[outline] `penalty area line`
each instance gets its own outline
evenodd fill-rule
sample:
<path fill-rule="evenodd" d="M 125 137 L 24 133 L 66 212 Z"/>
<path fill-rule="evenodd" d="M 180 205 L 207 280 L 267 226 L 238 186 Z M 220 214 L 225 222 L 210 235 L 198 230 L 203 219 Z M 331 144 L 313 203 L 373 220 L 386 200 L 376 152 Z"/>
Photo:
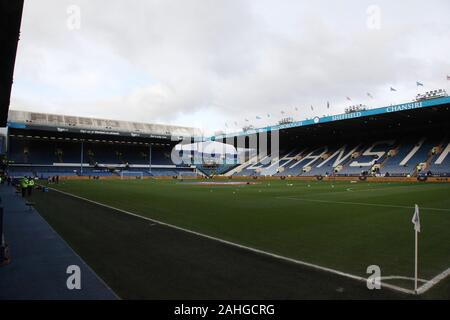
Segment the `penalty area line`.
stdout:
<path fill-rule="evenodd" d="M 380 207 L 395 208 L 414 209 L 414 207 L 412 206 L 393 205 L 383 204 L 369 203 L 359 202 L 337 201 L 328 200 L 312 199 L 300 198 L 296 197 L 278 196 L 277 199 L 284 199 L 302 201 L 312 202 L 325 203 L 341 204 L 348 205 L 356 205 L 365 206 Z M 450 212 L 450 209 L 438 208 L 420 207 L 420 209 L 423 209 L 433 211 L 439 211 Z M 328 193 L 324 195 L 331 195 Z"/>
<path fill-rule="evenodd" d="M 367 278 L 355 275 L 330 268 L 295 259 L 269 252 L 243 245 L 233 242 L 215 237 L 174 225 L 160 221 L 156 219 L 146 217 L 121 209 L 117 208 L 92 200 L 50 187 L 48 188 L 54 191 L 69 196 L 88 202 L 128 215 L 156 223 L 160 225 L 181 231 L 231 246 L 280 260 L 308 267 L 317 270 L 333 274 L 367 283 Z M 407 294 L 416 294 L 413 290 L 390 284 L 382 283 L 382 287 Z"/>

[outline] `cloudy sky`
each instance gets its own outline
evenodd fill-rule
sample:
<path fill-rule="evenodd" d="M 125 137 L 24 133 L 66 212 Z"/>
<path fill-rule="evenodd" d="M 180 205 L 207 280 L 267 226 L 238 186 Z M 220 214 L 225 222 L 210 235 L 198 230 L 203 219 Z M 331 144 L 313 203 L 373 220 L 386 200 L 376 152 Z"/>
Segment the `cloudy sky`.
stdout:
<path fill-rule="evenodd" d="M 446 77 L 450 72 L 450 18 L 450 0 L 371 1 L 359 0 L 335 1 L 263 0 L 30 0 L 25 3 L 11 103 L 11 109 L 192 126 L 200 128 L 207 134 L 218 130 L 233 131 L 245 124 L 262 126 L 277 122 L 282 116 L 281 111 L 299 120 L 317 115 L 341 113 L 349 105 L 362 103 L 372 107 L 411 100 L 416 94 L 416 80 L 425 84 L 418 91 L 450 87 Z M 388 90 L 391 86 L 397 89 L 395 93 Z"/>

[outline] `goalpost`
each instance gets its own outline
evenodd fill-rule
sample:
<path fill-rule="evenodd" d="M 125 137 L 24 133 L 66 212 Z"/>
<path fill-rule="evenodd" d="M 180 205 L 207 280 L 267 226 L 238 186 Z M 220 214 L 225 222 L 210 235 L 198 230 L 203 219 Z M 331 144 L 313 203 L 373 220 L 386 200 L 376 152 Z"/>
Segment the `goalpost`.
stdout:
<path fill-rule="evenodd" d="M 121 180 L 126 179 L 143 179 L 144 175 L 145 174 L 141 171 L 128 171 L 124 170 L 120 172 L 120 176 Z"/>

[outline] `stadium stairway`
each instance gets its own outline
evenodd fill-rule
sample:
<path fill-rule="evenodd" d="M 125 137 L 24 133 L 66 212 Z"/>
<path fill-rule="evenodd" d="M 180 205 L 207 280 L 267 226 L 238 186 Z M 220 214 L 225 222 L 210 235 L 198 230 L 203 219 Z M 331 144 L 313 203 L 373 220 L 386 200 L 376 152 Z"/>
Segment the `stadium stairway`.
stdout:
<path fill-rule="evenodd" d="M 4 207 L 4 230 L 5 240 L 10 249 L 11 264 L 0 267 L 0 300 L 5 299 L 68 299 L 72 300 L 85 299 L 100 299 L 104 300 L 119 299 L 116 295 L 70 247 L 32 207 L 27 205 L 20 195 L 16 194 L 14 188 L 4 185 L 0 185 L 0 191 L 1 203 Z M 73 265 L 79 266 L 81 273 L 81 289 L 68 289 L 67 284 L 68 278 L 71 274 L 66 273 L 68 267 Z"/>

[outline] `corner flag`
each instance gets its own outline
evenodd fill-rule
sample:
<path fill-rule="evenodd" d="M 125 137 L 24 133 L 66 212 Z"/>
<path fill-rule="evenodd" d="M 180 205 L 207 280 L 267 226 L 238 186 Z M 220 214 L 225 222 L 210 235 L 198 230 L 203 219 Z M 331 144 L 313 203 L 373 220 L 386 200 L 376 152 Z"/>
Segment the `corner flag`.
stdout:
<path fill-rule="evenodd" d="M 417 204 L 415 206 L 415 211 L 412 220 L 413 225 L 414 223 L 414 229 L 416 232 L 420 232 L 420 225 L 419 208 Z"/>
<path fill-rule="evenodd" d="M 417 204 L 415 204 L 415 211 L 412 220 L 413 225 L 414 223 L 415 237 L 415 265 L 414 286 L 415 292 L 417 295 L 418 291 L 418 234 L 420 231 L 420 225 L 419 208 Z"/>

